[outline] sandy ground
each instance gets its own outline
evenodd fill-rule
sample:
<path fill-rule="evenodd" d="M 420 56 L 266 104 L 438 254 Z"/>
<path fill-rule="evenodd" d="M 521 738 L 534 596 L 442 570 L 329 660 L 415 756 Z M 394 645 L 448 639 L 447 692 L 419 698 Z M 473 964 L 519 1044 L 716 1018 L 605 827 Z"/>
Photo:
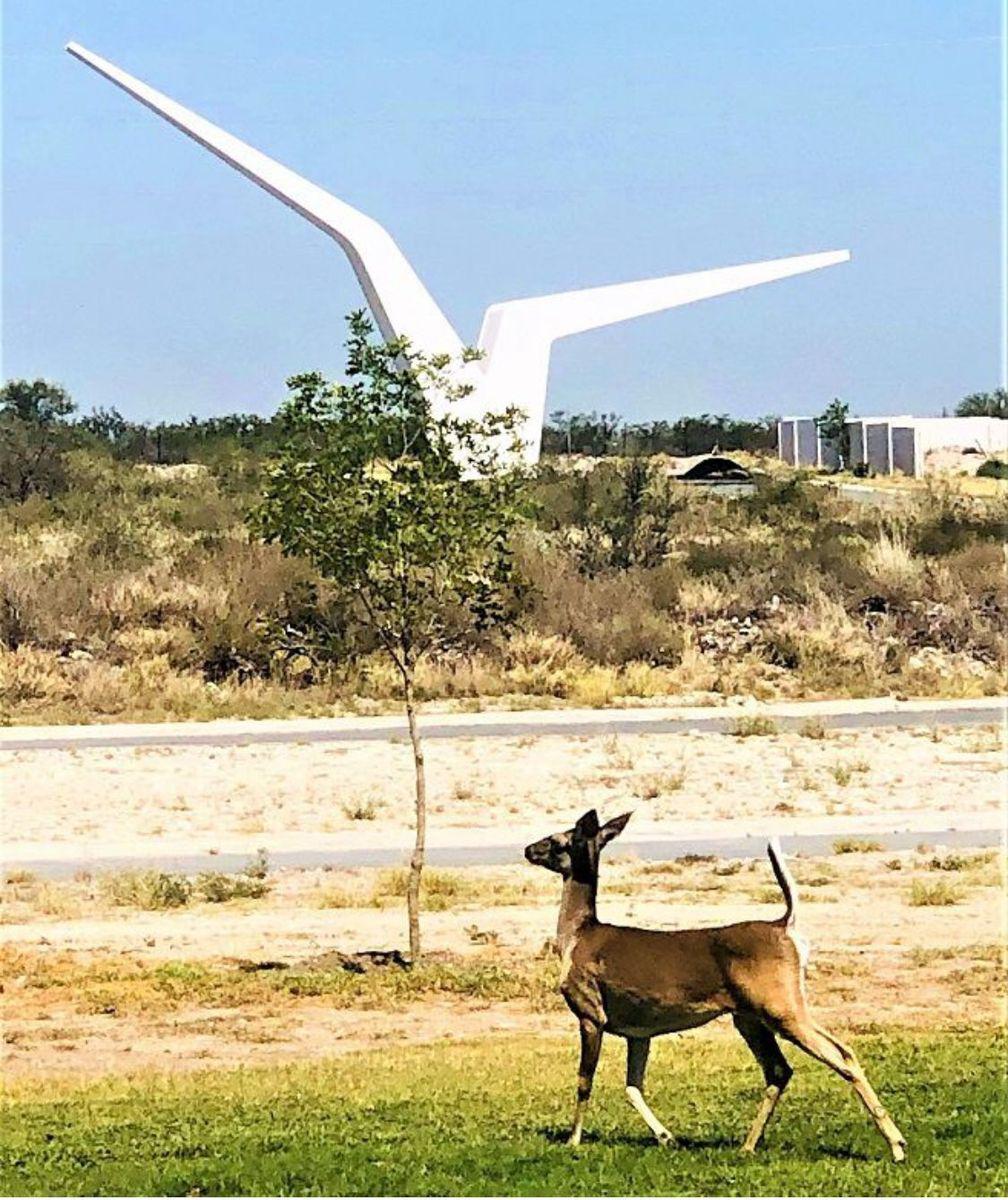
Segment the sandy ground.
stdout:
<path fill-rule="evenodd" d="M 414 1003 L 348 1008 L 322 998 L 277 993 L 268 1003 L 222 1008 L 184 998 L 167 1009 L 154 992 L 150 1011 L 97 1003 L 90 983 L 111 965 L 201 961 L 232 972 L 238 959 L 298 962 L 326 952 L 404 946 L 405 916 L 381 870 L 274 871 L 265 898 L 151 911 L 112 904 L 108 880 L 84 872 L 64 883 L 30 878 L 16 866 L 29 859 L 105 857 L 404 846 L 411 840 L 412 759 L 404 740 L 386 743 L 11 751 L 2 765 L 4 879 L 0 901 L 0 997 L 5 1075 L 22 1078 L 279 1063 L 398 1043 L 499 1033 L 573 1031 L 565 1009 L 535 1010 L 526 1002 L 431 996 Z M 590 805 L 607 814 L 633 808 L 636 837 L 887 828 L 1001 827 L 1006 780 L 1004 751 L 997 729 L 871 730 L 810 737 L 794 733 L 744 738 L 713 734 L 524 737 L 431 741 L 428 746 L 431 845 L 518 842 L 564 827 Z M 878 1023 L 949 1028 L 993 1024 L 1002 1019 L 1003 888 L 999 861 L 969 850 L 940 870 L 930 862 L 942 851 L 858 852 L 794 861 L 802 899 L 801 930 L 814 946 L 808 987 L 824 1021 L 849 1032 Z M 534 959 L 553 932 L 558 894 L 555 878 L 525 865 L 443 872 L 442 910 L 424 914 L 425 946 L 435 955 L 491 961 L 507 973 Z M 766 863 L 647 864 L 636 860 L 629 831 L 606 855 L 599 916 L 661 929 L 777 915 L 781 904 Z M 909 898 L 914 881 L 951 886 L 955 903 L 915 908 Z M 83 972 L 79 986 L 52 985 L 67 970 Z M 688 1036 L 723 1036 L 714 1028 Z"/>
<path fill-rule="evenodd" d="M 404 945 L 405 921 L 400 901 L 377 895 L 386 872 L 362 871 L 285 871 L 275 876 L 267 898 L 152 912 L 110 906 L 98 881 L 8 883 L 0 913 L 0 952 L 7 977 L 0 1000 L 4 1037 L 3 1072 L 10 1077 L 73 1076 L 146 1069 L 179 1070 L 303 1060 L 396 1043 L 514 1032 L 573 1032 L 567 1010 L 533 1011 L 528 1003 L 440 997 L 374 1009 L 342 1008 L 333 1000 L 276 994 L 269 1003 L 226 1008 L 184 1003 L 169 1011 L 97 1011 L 85 977 L 72 993 L 46 986 L 68 964 L 91 964 L 98 979 L 108 963 L 203 962 L 236 970 L 236 960 L 299 962 L 325 952 Z M 793 860 L 801 897 L 800 930 L 813 946 L 808 989 L 824 1022 L 849 1032 L 879 1024 L 935 1028 L 991 1026 L 1003 1018 L 1004 975 L 1000 957 L 1004 936 L 1000 862 L 988 854 L 958 852 L 966 861 L 955 869 L 936 870 L 931 860 L 948 858 L 939 848 L 897 854 L 865 852 Z M 659 928 L 723 924 L 734 920 L 777 916 L 781 903 L 767 865 L 705 861 L 662 868 L 615 854 L 605 866 L 600 897 L 601 918 Z M 535 958 L 553 931 L 559 890 L 553 877 L 529 867 L 471 868 L 450 874 L 463 887 L 445 910 L 424 914 L 425 945 L 432 955 L 494 962 L 505 970 Z M 908 903 L 914 879 L 956 887 L 956 904 L 916 908 Z"/>
<path fill-rule="evenodd" d="M 430 845 L 526 840 L 568 825 L 576 814 L 594 805 L 603 813 L 634 808 L 633 837 L 677 837 L 842 829 L 898 827 L 916 819 L 915 828 L 1000 826 L 1006 790 L 1006 757 L 996 729 L 925 731 L 869 730 L 831 733 L 820 741 L 794 733 L 743 738 L 711 733 L 433 740 L 427 746 Z M 0 767 L 4 860 L 9 864 L 30 859 L 107 857 L 183 853 L 231 853 L 408 845 L 411 838 L 413 759 L 403 738 L 384 743 L 9 751 Z"/>

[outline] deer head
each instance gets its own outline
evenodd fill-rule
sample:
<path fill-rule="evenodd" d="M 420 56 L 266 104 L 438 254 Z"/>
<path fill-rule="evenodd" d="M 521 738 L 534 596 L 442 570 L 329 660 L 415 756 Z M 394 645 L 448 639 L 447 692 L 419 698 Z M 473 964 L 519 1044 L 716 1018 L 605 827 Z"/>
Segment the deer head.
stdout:
<path fill-rule="evenodd" d="M 565 879 L 576 878 L 585 880 L 595 877 L 600 851 L 623 830 L 632 815 L 629 811 L 600 826 L 596 810 L 592 809 L 585 813 L 577 822 L 573 829 L 553 834 L 527 846 L 524 852 L 527 860 L 532 864 L 560 874 Z"/>

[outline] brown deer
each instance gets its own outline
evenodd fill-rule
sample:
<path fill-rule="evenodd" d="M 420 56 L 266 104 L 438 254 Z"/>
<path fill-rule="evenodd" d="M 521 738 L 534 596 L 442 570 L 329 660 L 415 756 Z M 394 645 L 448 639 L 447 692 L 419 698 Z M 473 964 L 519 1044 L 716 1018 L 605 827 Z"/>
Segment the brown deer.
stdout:
<path fill-rule="evenodd" d="M 580 1024 L 581 1048 L 576 1107 L 569 1145 L 579 1144 L 604 1032 L 627 1039 L 627 1098 L 663 1145 L 672 1137 L 644 1100 L 643 1085 L 651 1038 L 699 1026 L 728 1013 L 761 1067 L 765 1080 L 765 1095 L 741 1149 L 754 1152 L 793 1072 L 776 1041 L 779 1035 L 827 1065 L 852 1086 L 898 1162 L 904 1160 L 906 1142 L 874 1092 L 852 1050 L 814 1022 L 806 1006 L 804 969 L 809 947 L 795 931 L 795 884 L 774 841 L 768 847 L 770 863 L 786 904 L 785 914 L 773 921 L 747 921 L 721 927 L 664 931 L 609 925 L 596 919 L 596 895 L 600 851 L 625 828 L 630 812 L 600 826 L 595 809 L 583 815 L 572 830 L 555 834 L 526 847 L 527 861 L 558 873 L 564 878 L 556 941 L 562 958 L 560 991 Z"/>

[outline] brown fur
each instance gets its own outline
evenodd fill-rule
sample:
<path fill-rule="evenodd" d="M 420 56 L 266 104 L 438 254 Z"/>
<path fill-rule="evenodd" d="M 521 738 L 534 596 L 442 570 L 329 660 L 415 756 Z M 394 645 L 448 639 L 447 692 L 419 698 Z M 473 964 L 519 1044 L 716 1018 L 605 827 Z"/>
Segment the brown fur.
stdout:
<path fill-rule="evenodd" d="M 529 845 L 524 853 L 530 862 L 561 874 L 565 878 L 556 938 L 563 960 L 560 990 L 581 1028 L 581 1057 L 572 1144 L 578 1144 L 604 1033 L 628 1040 L 627 1095 L 661 1142 L 671 1136 L 644 1101 L 642 1091 L 650 1038 L 699 1026 L 728 1013 L 764 1071 L 765 1096 L 743 1147 L 754 1151 L 792 1072 L 775 1039 L 782 1036 L 834 1070 L 852 1086 L 889 1145 L 895 1162 L 905 1157 L 905 1140 L 879 1101 L 851 1049 L 814 1023 L 806 1007 L 802 953 L 793 930 L 795 903 L 789 874 L 771 844 L 770 862 L 785 899 L 786 912 L 774 921 L 748 921 L 714 928 L 660 931 L 604 924 L 597 920 L 595 904 L 600 850 L 624 829 L 630 813 L 601 826 L 593 809 L 570 830 Z"/>

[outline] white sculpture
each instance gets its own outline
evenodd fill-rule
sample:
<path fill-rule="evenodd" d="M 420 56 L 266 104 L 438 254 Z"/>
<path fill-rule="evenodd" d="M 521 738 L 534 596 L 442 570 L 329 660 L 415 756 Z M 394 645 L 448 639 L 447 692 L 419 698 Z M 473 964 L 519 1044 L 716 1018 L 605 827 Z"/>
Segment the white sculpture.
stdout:
<path fill-rule="evenodd" d="M 538 460 L 551 346 L 557 338 L 847 261 L 851 256 L 845 249 L 498 303 L 487 309 L 477 342 L 483 358 L 458 369 L 474 389 L 462 404 L 471 415 L 517 405 L 528 415 L 522 433 L 529 462 Z M 335 239 L 348 256 L 384 337 L 407 336 L 414 348 L 428 354 L 449 353 L 457 362 L 464 345 L 386 229 L 369 217 L 79 45 L 70 42 L 67 50 Z"/>

